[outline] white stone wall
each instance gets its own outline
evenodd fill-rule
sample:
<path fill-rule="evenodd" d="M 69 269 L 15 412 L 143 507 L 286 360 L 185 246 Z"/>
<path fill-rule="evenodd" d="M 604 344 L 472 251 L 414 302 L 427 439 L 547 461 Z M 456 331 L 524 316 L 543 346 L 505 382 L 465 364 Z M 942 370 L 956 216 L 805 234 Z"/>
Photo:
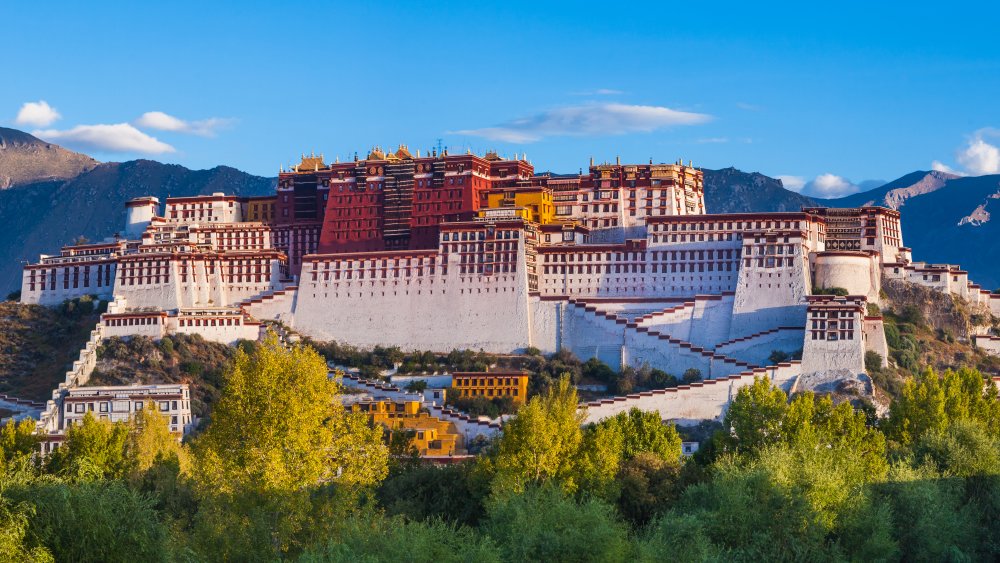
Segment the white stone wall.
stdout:
<path fill-rule="evenodd" d="M 823 288 L 831 288 L 838 287 L 846 289 L 850 295 L 863 295 L 867 297 L 869 302 L 878 303 L 881 286 L 880 275 L 881 271 L 878 256 L 870 256 L 862 253 L 850 254 L 846 252 L 840 252 L 820 253 L 815 256 L 813 267 L 814 277 L 813 286 Z"/>
<path fill-rule="evenodd" d="M 973 341 L 975 345 L 989 355 L 1000 356 L 1000 337 L 985 335 L 973 336 Z"/>
<path fill-rule="evenodd" d="M 715 347 L 715 352 L 720 354 L 747 362 L 754 365 L 763 366 L 769 364 L 768 358 L 774 350 L 779 350 L 790 354 L 803 349 L 804 327 L 783 327 L 731 341 Z"/>
<path fill-rule="evenodd" d="M 772 383 L 788 391 L 801 370 L 797 363 L 789 363 L 718 379 L 699 382 L 674 388 L 640 393 L 598 401 L 586 404 L 586 423 L 594 423 L 634 408 L 659 414 L 662 420 L 671 421 L 681 426 L 695 425 L 706 420 L 721 420 L 732 399 L 742 387 L 753 384 L 756 377 L 768 376 Z"/>
<path fill-rule="evenodd" d="M 856 375 L 865 372 L 864 362 L 865 342 L 860 336 L 860 332 L 856 326 L 856 337 L 852 340 L 843 339 L 834 341 L 824 340 L 813 340 L 807 335 L 804 341 L 804 345 L 802 361 L 802 374 L 821 372 L 837 369 L 848 370 Z"/>
<path fill-rule="evenodd" d="M 102 300 L 111 300 L 117 265 L 105 259 L 89 256 L 79 257 L 43 257 L 43 267 L 33 266 L 22 271 L 21 303 L 51 306 L 58 305 L 67 300 L 94 294 Z M 105 266 L 110 267 L 110 284 L 103 283 L 105 276 Z M 100 267 L 100 276 L 97 275 Z"/>
<path fill-rule="evenodd" d="M 305 275 L 298 287 L 294 313 L 294 329 L 317 340 L 335 340 L 360 346 L 395 345 L 410 349 L 445 351 L 460 348 L 505 353 L 522 350 L 531 343 L 526 274 L 521 267 L 517 272 L 488 275 L 460 274 L 457 265 L 450 265 L 447 275 L 438 268 L 435 274 L 413 275 L 405 278 L 319 281 L 313 282 Z M 523 255 L 523 245 L 518 254 Z"/>
<path fill-rule="evenodd" d="M 888 367 L 888 363 L 889 351 L 884 331 L 884 325 L 882 317 L 866 317 L 864 320 L 864 329 L 865 351 L 876 351 L 882 358 L 882 367 Z"/>

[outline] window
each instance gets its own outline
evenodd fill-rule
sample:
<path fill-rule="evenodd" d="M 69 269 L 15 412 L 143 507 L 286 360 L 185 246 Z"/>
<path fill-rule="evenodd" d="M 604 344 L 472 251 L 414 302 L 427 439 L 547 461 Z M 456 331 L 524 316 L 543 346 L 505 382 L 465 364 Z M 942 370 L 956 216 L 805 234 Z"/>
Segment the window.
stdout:
<path fill-rule="evenodd" d="M 169 410 L 169 402 L 167 401 L 160 401 L 159 403 L 159 407 L 160 411 L 165 411 Z"/>

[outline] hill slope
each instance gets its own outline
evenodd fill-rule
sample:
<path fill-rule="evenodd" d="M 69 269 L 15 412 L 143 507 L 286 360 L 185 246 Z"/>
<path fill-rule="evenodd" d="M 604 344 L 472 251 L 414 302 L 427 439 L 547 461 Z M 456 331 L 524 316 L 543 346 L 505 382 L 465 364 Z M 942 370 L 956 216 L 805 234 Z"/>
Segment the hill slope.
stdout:
<path fill-rule="evenodd" d="M 710 213 L 756 212 L 777 211 L 799 211 L 802 207 L 817 205 L 816 200 L 784 188 L 781 181 L 756 172 L 748 173 L 732 167 L 718 170 L 703 169 L 706 205 Z"/>
<path fill-rule="evenodd" d="M 169 196 L 184 196 L 222 192 L 240 195 L 261 195 L 274 192 L 274 179 L 254 176 L 229 167 L 220 166 L 209 170 L 193 171 L 181 166 L 146 160 L 101 164 L 67 181 L 45 181 L 28 184 L 13 190 L 0 191 L 0 223 L 5 227 L 0 233 L 0 289 L 6 292 L 19 289 L 22 261 L 36 261 L 41 253 L 56 253 L 61 246 L 82 235 L 92 240 L 100 240 L 122 230 L 124 223 L 124 203 L 131 198 L 147 195 L 157 196 L 162 200 Z"/>
<path fill-rule="evenodd" d="M 47 143 L 27 133 L 14 129 L 0 127 L 0 190 L 46 180 L 72 178 L 97 166 L 98 162 L 88 156 L 67 150 L 57 145 Z"/>

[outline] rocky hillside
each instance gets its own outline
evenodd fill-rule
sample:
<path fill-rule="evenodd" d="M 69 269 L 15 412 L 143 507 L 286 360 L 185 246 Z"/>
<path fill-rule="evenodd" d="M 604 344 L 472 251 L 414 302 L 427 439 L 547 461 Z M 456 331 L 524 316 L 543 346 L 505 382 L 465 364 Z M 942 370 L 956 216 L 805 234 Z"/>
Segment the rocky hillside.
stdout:
<path fill-rule="evenodd" d="M 88 156 L 70 151 L 56 145 L 45 142 L 29 134 L 18 130 L 0 127 L 0 190 L 46 180 L 62 180 L 72 178 L 97 166 L 98 162 Z"/>
<path fill-rule="evenodd" d="M 98 320 L 98 315 L 89 301 L 75 302 L 69 307 L 53 308 L 9 302 L 0 302 L 0 392 L 26 399 L 43 401 L 51 398 L 51 390 L 64 380 L 66 372 L 77 358 L 81 349 Z"/>
<path fill-rule="evenodd" d="M 897 210 L 904 206 L 907 200 L 934 192 L 946 186 L 948 181 L 960 177 L 955 175 L 936 171 L 916 171 L 885 184 L 875 189 L 829 201 L 839 206 L 848 207 L 875 205 L 888 207 Z"/>
<path fill-rule="evenodd" d="M 718 170 L 704 169 L 704 181 L 706 206 L 711 213 L 757 212 L 772 211 L 799 211 L 802 207 L 817 205 L 816 200 L 784 188 L 781 181 L 756 172 L 748 173 L 731 167 Z"/>
<path fill-rule="evenodd" d="M 273 193 L 274 179 L 254 176 L 223 165 L 209 170 L 190 170 L 185 167 L 144 160 L 119 163 L 102 163 L 68 180 L 52 180 L 31 183 L 0 192 L 0 223 L 5 227 L 0 233 L 0 292 L 4 294 L 19 288 L 23 261 L 36 261 L 41 253 L 57 253 L 60 247 L 81 236 L 94 240 L 100 240 L 122 230 L 124 222 L 124 203 L 135 196 L 152 195 L 164 199 L 168 196 L 184 196 L 222 192 L 244 195 L 258 195 Z"/>

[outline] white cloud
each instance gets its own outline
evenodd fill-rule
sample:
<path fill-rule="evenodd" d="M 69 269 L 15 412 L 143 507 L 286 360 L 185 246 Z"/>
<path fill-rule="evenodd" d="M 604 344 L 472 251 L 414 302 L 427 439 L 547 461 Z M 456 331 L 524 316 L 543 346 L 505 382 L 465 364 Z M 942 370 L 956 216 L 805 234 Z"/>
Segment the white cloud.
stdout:
<path fill-rule="evenodd" d="M 701 144 L 720 144 L 729 142 L 729 138 L 725 137 L 710 137 L 708 138 L 701 138 L 696 140 L 696 143 Z"/>
<path fill-rule="evenodd" d="M 113 124 L 79 125 L 67 130 L 34 130 L 33 135 L 48 141 L 86 150 L 129 153 L 158 154 L 175 152 L 174 147 L 158 140 L 127 123 Z"/>
<path fill-rule="evenodd" d="M 761 111 L 762 107 L 757 105 L 744 102 L 737 102 L 736 105 L 737 108 L 747 111 Z"/>
<path fill-rule="evenodd" d="M 37 102 L 28 102 L 23 104 L 18 113 L 15 119 L 15 123 L 19 125 L 27 125 L 37 127 L 45 127 L 56 121 L 62 117 L 59 113 L 44 100 L 40 100 Z"/>
<path fill-rule="evenodd" d="M 801 192 L 806 183 L 805 178 L 800 176 L 786 175 L 780 175 L 776 177 L 782 182 L 784 188 L 792 191 Z"/>
<path fill-rule="evenodd" d="M 955 169 L 935 159 L 932 163 L 932 170 L 960 176 L 967 175 L 963 172 Z"/>
<path fill-rule="evenodd" d="M 852 183 L 848 180 L 840 176 L 830 173 L 826 173 L 818 176 L 804 186 L 803 193 L 821 198 L 836 198 L 846 196 L 861 191 L 860 187 Z"/>
<path fill-rule="evenodd" d="M 964 149 L 960 150 L 956 156 L 957 161 L 971 175 L 983 175 L 1000 173 L 1000 148 L 985 141 L 981 134 L 977 134 Z"/>
<path fill-rule="evenodd" d="M 618 103 L 603 103 L 561 107 L 532 116 L 518 119 L 493 127 L 455 131 L 451 133 L 482 137 L 491 140 L 514 143 L 529 143 L 553 136 L 591 136 L 618 135 L 637 132 L 648 132 L 675 125 L 694 125 L 704 123 L 712 119 L 710 115 L 676 110 L 660 106 L 629 105 Z"/>
<path fill-rule="evenodd" d="M 214 136 L 217 130 L 231 125 L 234 120 L 227 118 L 210 118 L 203 120 L 187 121 L 159 111 L 144 112 L 134 123 L 136 126 L 160 130 L 190 134 L 208 137 Z"/>
<path fill-rule="evenodd" d="M 975 176 L 991 174 L 1000 174 L 1000 148 L 985 139 L 989 137 L 1000 137 L 1000 130 L 989 127 L 978 130 L 968 137 L 966 145 L 956 151 L 955 158 L 961 168 L 950 166 L 938 160 L 932 161 L 932 169 L 938 171 L 964 176 L 969 175 Z"/>

